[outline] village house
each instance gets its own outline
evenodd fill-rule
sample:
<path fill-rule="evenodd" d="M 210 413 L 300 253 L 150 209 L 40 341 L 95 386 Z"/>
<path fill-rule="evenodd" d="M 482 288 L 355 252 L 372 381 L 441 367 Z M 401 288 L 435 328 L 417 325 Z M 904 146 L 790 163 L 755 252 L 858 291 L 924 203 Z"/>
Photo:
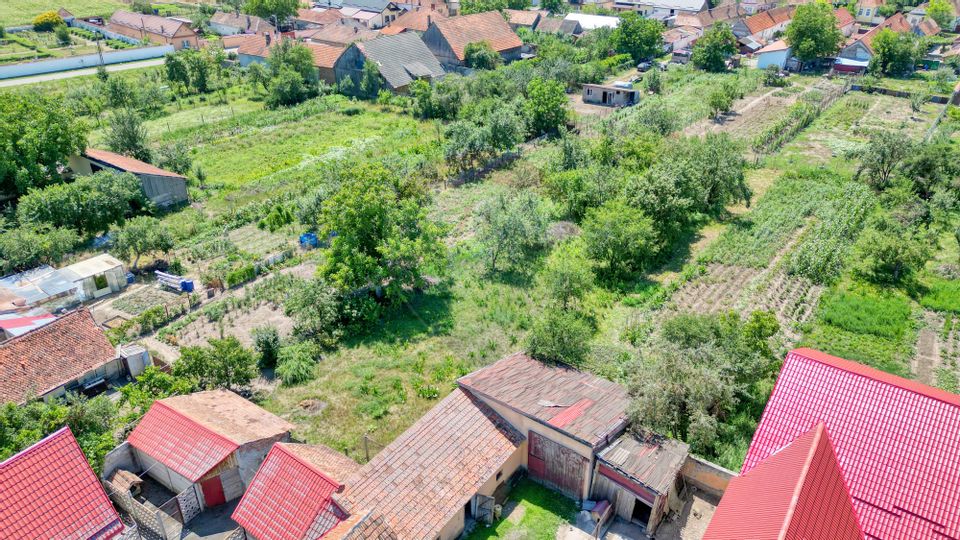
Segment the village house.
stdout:
<path fill-rule="evenodd" d="M 355 43 L 346 49 L 336 62 L 334 69 L 339 82 L 349 77 L 353 80 L 355 87 L 359 85 L 365 62 L 371 62 L 377 66 L 386 88 L 394 92 L 403 93 L 407 91 L 411 83 L 416 80 L 430 81 L 444 77 L 445 71 L 417 33 L 408 32 L 403 34 L 381 36 L 365 42 Z"/>
<path fill-rule="evenodd" d="M 681 14 L 695 14 L 707 10 L 710 6 L 708 0 L 614 0 L 614 9 L 621 11 L 635 11 L 644 17 L 664 21 Z"/>
<path fill-rule="evenodd" d="M 94 473 L 69 427 L 63 427 L 8 459 L 0 463 L 0 486 L 4 494 L 0 509 L 0 537 L 12 539 L 50 539 L 107 540 L 123 538 L 126 528 Z"/>
<path fill-rule="evenodd" d="M 312 29 L 321 28 L 330 24 L 335 24 L 345 17 L 336 9 L 312 8 L 300 8 L 294 18 L 294 24 L 296 30 Z"/>
<path fill-rule="evenodd" d="M 186 22 L 158 16 L 135 13 L 123 10 L 118 10 L 113 13 L 106 27 L 108 31 L 123 35 L 137 40 L 172 45 L 175 50 L 199 48 L 198 35 Z"/>
<path fill-rule="evenodd" d="M 319 80 L 331 85 L 337 83 L 334 69 L 335 64 L 345 50 L 342 46 L 311 42 L 304 42 L 303 45 L 310 50 L 313 60 L 313 64 L 317 69 Z M 240 42 L 237 49 L 237 60 L 241 67 L 245 67 L 253 63 L 266 63 L 269 58 L 271 47 L 275 45 L 282 36 L 275 37 L 269 34 L 261 36 L 249 36 Z"/>
<path fill-rule="evenodd" d="M 755 533 L 758 527 L 789 527 L 811 539 L 869 538 L 883 540 L 911 538 L 960 538 L 960 467 L 960 396 L 811 349 L 797 349 L 788 353 L 744 460 L 739 479 L 732 480 L 707 532 L 706 539 L 742 538 L 736 531 Z M 790 507 L 798 509 L 788 521 Z M 856 516 L 859 530 L 850 522 Z M 854 513 L 846 505 L 851 499 Z"/>
<path fill-rule="evenodd" d="M 921 37 L 931 37 L 939 34 L 941 30 L 938 24 L 932 19 L 928 17 L 923 19 L 919 23 L 912 25 L 912 29 L 913 33 Z"/>
<path fill-rule="evenodd" d="M 232 12 L 227 12 L 217 11 L 210 19 L 208 25 L 213 31 L 222 36 L 241 34 L 262 34 L 267 33 L 272 34 L 277 31 L 276 27 L 260 17 Z"/>
<path fill-rule="evenodd" d="M 695 41 L 702 35 L 701 31 L 694 27 L 688 26 L 676 26 L 665 31 L 662 36 L 664 47 L 664 52 L 672 52 L 676 50 L 686 49 L 690 48 Z"/>
<path fill-rule="evenodd" d="M 99 149 L 88 148 L 83 154 L 71 156 L 69 162 L 71 170 L 77 175 L 89 175 L 102 170 L 108 170 L 131 173 L 140 180 L 147 198 L 159 206 L 169 206 L 187 202 L 189 197 L 186 185 L 186 179 L 183 175 L 169 171 L 130 157 Z"/>
<path fill-rule="evenodd" d="M 784 6 L 761 12 L 737 21 L 732 26 L 733 34 L 742 41 L 748 38 L 754 42 L 764 45 L 780 36 L 789 24 L 792 19 L 795 10 L 795 6 Z"/>
<path fill-rule="evenodd" d="M 314 7 L 338 10 L 341 16 L 358 21 L 365 27 L 369 29 L 379 29 L 391 23 L 404 12 L 397 4 L 389 0 L 324 0 L 319 2 L 314 2 Z"/>
<path fill-rule="evenodd" d="M 360 469 L 360 465 L 342 454 L 322 445 L 277 443 L 271 449 L 243 496 L 232 517 L 243 529 L 248 540 L 298 540 L 308 538 L 321 538 L 350 516 L 333 497 L 343 491 L 345 482 Z"/>
<path fill-rule="evenodd" d="M 10 402 L 20 404 L 30 399 L 48 399 L 61 396 L 68 392 L 84 393 L 91 395 L 101 392 L 119 379 L 140 374 L 150 363 L 149 355 L 141 348 L 136 347 L 126 350 L 115 348 L 87 310 L 82 308 L 66 314 L 53 321 L 0 343 L 0 403 Z"/>
<path fill-rule="evenodd" d="M 696 13 L 682 13 L 678 14 L 674 22 L 674 26 L 696 28 L 701 34 L 706 30 L 718 23 L 725 23 L 732 26 L 738 21 L 749 15 L 741 5 L 740 3 L 726 3 L 711 9 Z"/>
<path fill-rule="evenodd" d="M 583 102 L 592 104 L 617 107 L 622 107 L 634 105 L 639 102 L 639 90 L 634 89 L 630 83 L 616 83 L 609 85 L 583 83 L 582 96 Z"/>
<path fill-rule="evenodd" d="M 555 17 L 542 17 L 534 31 L 549 34 L 560 34 L 570 36 L 577 36 L 583 33 L 583 29 L 578 21 Z"/>
<path fill-rule="evenodd" d="M 881 13 L 880 8 L 886 4 L 886 0 L 858 0 L 856 4 L 856 10 L 855 17 L 857 21 L 866 24 L 881 24 L 885 18 Z"/>
<path fill-rule="evenodd" d="M 545 11 L 506 9 L 504 12 L 508 19 L 508 23 L 515 32 L 520 28 L 526 28 L 530 30 L 534 30 L 542 18 L 545 18 L 549 13 Z"/>
<path fill-rule="evenodd" d="M 782 70 L 786 67 L 787 63 L 791 56 L 791 47 L 782 39 L 772 42 L 755 52 L 756 66 L 757 69 L 764 69 L 772 65 Z"/>
<path fill-rule="evenodd" d="M 156 400 L 125 442 L 109 454 L 104 466 L 104 478 L 114 478 L 120 469 L 137 475 L 142 479 L 147 475 L 175 495 L 186 493 L 198 501 L 200 509 L 215 507 L 241 497 L 256 471 L 274 443 L 289 440 L 292 425 L 232 392 L 224 390 L 213 390 Z"/>
<path fill-rule="evenodd" d="M 853 15 L 846 8 L 837 8 L 834 12 L 837 19 L 837 28 L 840 30 L 844 37 L 848 38 L 858 32 L 859 25 Z"/>
<path fill-rule="evenodd" d="M 911 27 L 905 16 L 901 13 L 897 13 L 871 29 L 864 34 L 853 36 L 841 50 L 834 63 L 834 69 L 839 72 L 862 72 L 866 70 L 874 54 L 872 46 L 873 39 L 886 27 L 895 32 L 911 32 Z"/>
<path fill-rule="evenodd" d="M 406 31 L 412 31 L 420 33 L 426 32 L 433 21 L 444 20 L 448 18 L 442 12 L 431 9 L 422 9 L 408 11 L 400 16 L 387 27 L 381 30 L 381 33 L 387 35 L 399 33 Z"/>
<path fill-rule="evenodd" d="M 297 39 L 303 39 L 308 43 L 316 43 L 334 46 L 338 46 L 344 48 L 353 43 L 367 41 L 378 37 L 381 33 L 377 30 L 370 30 L 349 19 L 344 19 L 338 23 L 330 24 L 321 28 L 302 31 L 297 33 Z"/>
<path fill-rule="evenodd" d="M 486 42 L 507 62 L 519 59 L 523 43 L 498 11 L 490 11 L 476 14 L 454 17 L 433 22 L 430 27 L 423 35 L 423 40 L 429 49 L 442 65 L 454 67 L 465 65 L 465 50 L 467 45 L 473 43 Z"/>

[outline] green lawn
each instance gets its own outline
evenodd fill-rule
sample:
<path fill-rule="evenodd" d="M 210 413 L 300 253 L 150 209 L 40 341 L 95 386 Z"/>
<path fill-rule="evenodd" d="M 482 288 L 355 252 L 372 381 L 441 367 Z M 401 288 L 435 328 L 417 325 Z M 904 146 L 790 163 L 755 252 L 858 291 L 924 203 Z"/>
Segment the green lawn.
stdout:
<path fill-rule="evenodd" d="M 55 4 L 45 0 L 3 0 L 0 4 L 0 25 L 5 26 L 25 25 L 30 23 L 35 16 L 45 11 L 51 10 L 55 11 L 62 6 L 76 16 L 83 17 L 98 15 L 110 15 L 117 9 L 123 8 L 126 4 L 120 0 L 58 0 Z"/>
<path fill-rule="evenodd" d="M 555 540 L 557 528 L 567 523 L 573 523 L 577 509 L 573 501 L 528 479 L 520 481 L 510 493 L 504 512 L 512 507 L 511 502 L 517 502 L 517 507 L 511 517 L 507 515 L 502 516 L 500 521 L 490 526 L 479 525 L 471 534 L 467 536 L 467 540 L 515 539 L 538 540 Z"/>

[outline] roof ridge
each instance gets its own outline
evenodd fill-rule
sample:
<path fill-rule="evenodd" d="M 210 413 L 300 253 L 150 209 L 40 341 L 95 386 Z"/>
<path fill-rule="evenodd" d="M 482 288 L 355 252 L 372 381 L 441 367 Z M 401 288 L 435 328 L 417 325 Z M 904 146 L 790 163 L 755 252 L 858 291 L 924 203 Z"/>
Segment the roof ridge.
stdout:
<path fill-rule="evenodd" d="M 293 444 L 301 444 L 305 446 L 314 446 L 304 443 L 295 443 L 279 442 L 274 445 L 280 451 L 308 468 L 312 471 L 320 475 L 323 479 L 340 488 L 344 488 L 344 484 L 331 478 L 317 466 L 311 463 L 292 452 L 287 447 Z"/>
<path fill-rule="evenodd" d="M 188 421 L 217 438 L 221 439 L 239 447 L 242 445 L 240 443 L 228 437 L 217 432 L 183 412 L 177 410 L 166 402 L 165 404 L 165 400 L 170 398 L 163 398 L 154 402 L 154 405 L 160 405 L 167 410 Z M 169 396 L 172 397 L 181 397 L 179 396 Z"/>
<path fill-rule="evenodd" d="M 821 438 L 825 428 L 824 424 L 821 420 L 814 428 L 813 440 L 806 454 L 803 465 L 798 480 L 795 485 L 785 519 L 777 540 L 785 540 L 788 531 L 794 516 L 801 493 L 804 489 L 808 474 L 819 446 Z"/>
<path fill-rule="evenodd" d="M 844 359 L 810 348 L 798 348 L 792 350 L 788 353 L 787 358 L 798 356 L 816 362 L 856 375 L 894 386 L 960 408 L 960 396 L 922 383 L 914 380 L 908 379 L 879 370 L 865 364 Z"/>

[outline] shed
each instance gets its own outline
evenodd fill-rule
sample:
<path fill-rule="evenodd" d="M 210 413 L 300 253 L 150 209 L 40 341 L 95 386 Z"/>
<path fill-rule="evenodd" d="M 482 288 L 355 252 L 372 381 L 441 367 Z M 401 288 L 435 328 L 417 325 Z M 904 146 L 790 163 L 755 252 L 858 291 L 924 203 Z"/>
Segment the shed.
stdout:
<path fill-rule="evenodd" d="M 642 438 L 632 434 L 625 434 L 598 453 L 592 492 L 593 499 L 610 501 L 619 517 L 643 526 L 648 534 L 653 533 L 670 506 L 678 506 L 680 493 L 680 473 L 689 453 L 688 444 L 658 436 Z"/>
<path fill-rule="evenodd" d="M 498 10 L 473 14 L 434 21 L 423 35 L 423 40 L 429 49 L 443 66 L 465 66 L 465 51 L 468 44 L 485 42 L 507 62 L 519 59 L 523 43 Z"/>
<path fill-rule="evenodd" d="M 0 306 L 0 313 L 21 311 L 36 306 L 73 296 L 77 290 L 77 286 L 59 270 L 55 269 L 48 265 L 43 265 L 36 268 L 8 275 L 0 279 L 0 295 L 5 300 Z"/>
<path fill-rule="evenodd" d="M 25 334 L 28 332 L 41 327 L 58 319 L 55 315 L 49 314 L 34 316 L 17 316 L 14 314 L 0 315 L 0 342 Z"/>
<path fill-rule="evenodd" d="M 445 71 L 417 33 L 407 32 L 401 34 L 381 36 L 372 40 L 351 45 L 338 59 L 334 68 L 338 82 L 351 77 L 355 84 L 359 84 L 364 64 L 368 61 L 376 65 L 383 80 L 388 88 L 395 92 L 405 92 L 413 81 L 422 79 L 428 81 L 444 77 Z"/>
<path fill-rule="evenodd" d="M 183 175 L 166 170 L 130 157 L 103 150 L 88 148 L 82 155 L 69 157 L 70 167 L 76 174 L 87 175 L 106 169 L 132 173 L 141 181 L 146 195 L 153 203 L 159 206 L 168 206 L 186 202 L 188 198 L 186 179 Z"/>
<path fill-rule="evenodd" d="M 534 30 L 538 32 L 556 34 L 562 34 L 571 36 L 581 34 L 583 30 L 578 21 L 564 19 L 557 17 L 542 17 Z"/>
<path fill-rule="evenodd" d="M 232 392 L 223 389 L 161 399 L 155 402 L 128 438 L 134 458 L 150 476 L 176 494 L 192 488 L 204 507 L 217 506 L 241 496 L 263 460 L 274 443 L 289 440 L 292 425 Z"/>
<path fill-rule="evenodd" d="M 583 84 L 582 96 L 584 103 L 589 103 L 608 106 L 618 107 L 631 106 L 636 104 L 639 100 L 639 91 L 634 88 L 627 82 L 625 86 L 613 85 L 587 84 Z"/>
<path fill-rule="evenodd" d="M 522 27 L 531 30 L 535 29 L 541 19 L 547 16 L 548 12 L 539 10 L 532 10 L 526 9 L 522 10 L 512 9 L 507 9 L 503 11 L 508 18 L 508 22 L 511 28 L 515 31 Z"/>
<path fill-rule="evenodd" d="M 122 262 L 108 254 L 101 254 L 73 264 L 61 269 L 62 274 L 77 287 L 77 296 L 82 301 L 93 299 L 115 292 L 119 292 L 127 286 L 126 275 Z"/>
<path fill-rule="evenodd" d="M 760 49 L 755 53 L 757 61 L 756 69 L 764 69 L 772 64 L 781 70 L 785 68 L 791 54 L 791 49 L 784 40 L 777 40 Z"/>

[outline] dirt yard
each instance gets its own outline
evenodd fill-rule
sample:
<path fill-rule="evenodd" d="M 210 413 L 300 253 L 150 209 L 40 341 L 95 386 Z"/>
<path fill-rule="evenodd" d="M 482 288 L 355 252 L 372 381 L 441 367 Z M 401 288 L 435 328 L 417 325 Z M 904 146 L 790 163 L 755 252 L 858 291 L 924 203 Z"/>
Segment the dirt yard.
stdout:
<path fill-rule="evenodd" d="M 251 331 L 256 328 L 266 326 L 276 327 L 282 337 L 290 336 L 293 328 L 293 321 L 283 313 L 283 309 L 267 302 L 251 310 L 230 311 L 224 315 L 223 319 L 217 322 L 213 322 L 202 316 L 179 331 L 176 337 L 179 346 L 195 346 L 206 345 L 207 340 L 232 336 L 237 338 L 246 346 L 252 346 Z"/>

